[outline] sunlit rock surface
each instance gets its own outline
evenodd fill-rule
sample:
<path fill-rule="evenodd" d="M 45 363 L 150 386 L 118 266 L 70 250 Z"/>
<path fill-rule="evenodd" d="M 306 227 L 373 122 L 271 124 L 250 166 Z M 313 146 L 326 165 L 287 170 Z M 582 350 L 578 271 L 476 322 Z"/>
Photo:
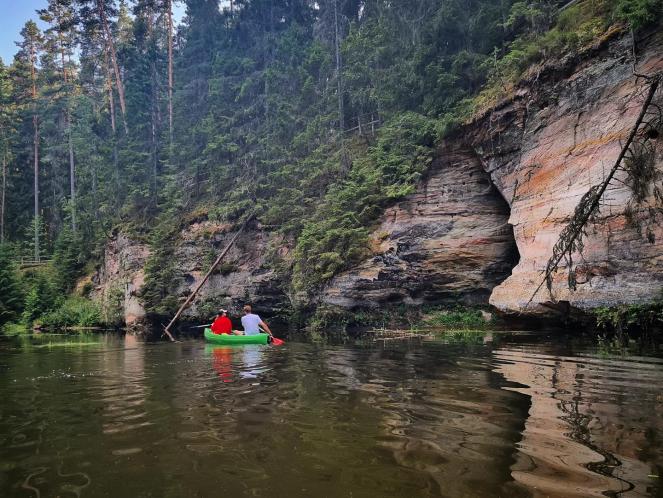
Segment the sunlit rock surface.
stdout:
<path fill-rule="evenodd" d="M 530 304 L 554 245 L 584 192 L 601 181 L 611 168 L 640 111 L 647 83 L 633 76 L 631 36 L 617 31 L 586 52 L 541 66 L 505 100 L 446 140 L 440 147 L 433 165 L 413 194 L 384 212 L 372 234 L 371 257 L 333 279 L 314 301 L 344 308 L 378 308 L 386 305 L 439 303 L 491 304 L 504 312 L 544 315 L 574 308 L 586 309 L 623 303 L 643 303 L 659 297 L 663 288 L 663 224 L 645 206 L 635 212 L 640 228 L 628 222 L 624 212 L 631 195 L 620 175 L 606 193 L 597 222 L 588 227 L 583 254 L 575 255 L 577 288 L 570 291 L 565 267 L 555 276 L 552 296 L 543 286 Z M 289 308 L 288 282 L 281 282 L 265 260 L 273 247 L 287 260 L 289 246 L 266 228 L 253 225 L 231 250 L 219 273 L 213 275 L 186 316 L 197 319 L 216 306 L 238 307 L 243 302 L 253 302 L 262 313 L 270 314 Z M 140 320 L 146 315 L 137 295 L 144 280 L 143 268 L 149 252 L 147 246 L 118 235 L 108 243 L 104 264 L 95 277 L 94 296 L 105 303 L 119 300 L 127 324 Z M 202 278 L 213 259 L 232 237 L 232 227 L 201 220 L 183 229 L 174 254 L 183 278 L 177 294 L 182 302 Z M 650 74 L 663 69 L 663 34 L 650 34 L 637 41 L 637 72 Z M 663 138 L 654 139 L 657 150 L 657 167 L 663 169 Z M 663 89 L 656 99 L 663 102 Z"/>
<path fill-rule="evenodd" d="M 592 186 L 600 183 L 613 165 L 641 110 L 647 87 L 647 82 L 634 76 L 630 36 L 618 36 L 581 61 L 562 60 L 520 88 L 512 99 L 500 105 L 464 131 L 462 140 L 469 136 L 487 171 L 511 207 L 509 222 L 512 226 L 521 259 L 511 276 L 493 291 L 489 302 L 501 310 L 533 314 L 546 312 L 553 301 L 565 301 L 573 307 L 584 308 L 649 301 L 659 296 L 663 287 L 663 229 L 659 219 L 652 218 L 644 206 L 635 215 L 642 222 L 641 233 L 627 222 L 625 210 L 631 192 L 619 181 L 625 179 L 622 172 L 605 195 L 597 223 L 589 225 L 582 255 L 575 255 L 578 285 L 575 291 L 568 290 L 568 273 L 565 268 L 556 275 L 552 296 L 543 287 L 530 306 L 526 306 L 542 279 L 542 274 L 558 236 L 567 223 L 582 195 Z M 638 73 L 652 73 L 663 70 L 663 40 L 659 34 L 638 41 Z M 663 168 L 662 154 L 663 146 L 661 138 L 653 141 L 657 148 L 657 167 Z M 657 101 L 663 101 L 663 91 L 658 90 Z"/>
<path fill-rule="evenodd" d="M 122 234 L 118 234 L 108 240 L 105 248 L 103 261 L 93 279 L 95 286 L 92 297 L 101 304 L 106 321 L 112 322 L 116 319 L 115 314 L 129 326 L 133 325 L 144 319 L 145 311 L 138 297 L 138 293 L 144 282 L 144 267 L 149 255 L 149 249 L 147 245 L 133 240 Z"/>
<path fill-rule="evenodd" d="M 242 304 L 251 303 L 259 314 L 277 314 L 288 306 L 288 301 L 275 271 L 267 267 L 266 260 L 272 243 L 283 251 L 287 251 L 277 238 L 254 223 L 248 226 L 246 231 L 240 235 L 223 260 L 217 272 L 213 273 L 200 291 L 193 305 L 186 311 L 184 316 L 205 318 L 212 311 L 221 306 L 229 308 L 235 315 L 239 314 Z M 176 250 L 176 259 L 180 264 L 180 269 L 184 277 L 184 281 L 179 290 L 182 300 L 194 289 L 205 275 L 213 262 L 234 236 L 236 227 L 207 221 L 190 225 L 181 235 L 181 241 Z"/>

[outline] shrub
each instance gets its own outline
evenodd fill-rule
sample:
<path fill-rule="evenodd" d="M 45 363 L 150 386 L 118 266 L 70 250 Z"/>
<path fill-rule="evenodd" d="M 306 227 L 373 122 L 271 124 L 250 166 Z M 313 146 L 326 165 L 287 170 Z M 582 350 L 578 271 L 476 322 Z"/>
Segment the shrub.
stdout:
<path fill-rule="evenodd" d="M 639 29 L 655 22 L 660 18 L 663 8 L 660 0 L 617 0 L 615 7 L 615 16 L 619 19 L 626 22 L 635 30 Z"/>
<path fill-rule="evenodd" d="M 441 327 L 459 329 L 480 329 L 484 328 L 489 324 L 483 316 L 480 310 L 471 308 L 459 307 L 449 309 L 435 310 L 428 315 L 423 322 L 424 325 L 431 327 Z"/>
<path fill-rule="evenodd" d="M 405 113 L 384 127 L 376 144 L 355 158 L 346 176 L 341 180 L 331 185 L 313 217 L 305 223 L 296 244 L 293 284 L 296 290 L 308 292 L 320 287 L 336 274 L 359 261 L 368 254 L 368 236 L 371 225 L 376 221 L 387 205 L 401 199 L 414 191 L 414 187 L 432 162 L 435 142 L 438 136 L 437 121 L 414 113 Z"/>
<path fill-rule="evenodd" d="M 52 310 L 61 303 L 62 295 L 58 292 L 53 284 L 53 274 L 47 267 L 46 269 L 38 269 L 25 274 L 24 277 L 28 290 L 26 295 L 22 317 L 23 322 L 29 326 L 36 320 L 46 313 Z"/>
<path fill-rule="evenodd" d="M 593 313 L 596 320 L 597 329 L 620 333 L 618 334 L 627 333 L 637 335 L 650 333 L 655 330 L 659 330 L 663 328 L 663 299 L 661 299 L 649 304 L 637 305 L 624 305 L 613 307 L 601 307 L 594 310 Z"/>
<path fill-rule="evenodd" d="M 63 302 L 58 308 L 46 313 L 41 317 L 41 321 L 44 326 L 51 328 L 59 328 L 80 326 L 81 327 L 90 327 L 102 324 L 101 310 L 96 304 L 89 300 L 79 297 L 70 297 Z"/>
<path fill-rule="evenodd" d="M 178 303 L 177 292 L 182 279 L 182 273 L 179 269 L 175 257 L 176 233 L 179 227 L 173 223 L 164 222 L 154 230 L 150 242 L 151 253 L 145 265 L 145 282 L 140 292 L 140 296 L 148 313 L 155 315 L 167 315 L 177 309 Z"/>

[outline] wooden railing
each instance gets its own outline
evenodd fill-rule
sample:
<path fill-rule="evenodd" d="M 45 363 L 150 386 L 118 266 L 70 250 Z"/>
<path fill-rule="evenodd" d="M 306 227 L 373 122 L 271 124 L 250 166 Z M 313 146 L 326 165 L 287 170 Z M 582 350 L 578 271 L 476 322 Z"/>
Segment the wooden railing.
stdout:
<path fill-rule="evenodd" d="M 15 260 L 16 265 L 21 269 L 25 269 L 39 267 L 47 265 L 53 261 L 50 259 L 42 259 L 38 260 L 22 258 Z"/>

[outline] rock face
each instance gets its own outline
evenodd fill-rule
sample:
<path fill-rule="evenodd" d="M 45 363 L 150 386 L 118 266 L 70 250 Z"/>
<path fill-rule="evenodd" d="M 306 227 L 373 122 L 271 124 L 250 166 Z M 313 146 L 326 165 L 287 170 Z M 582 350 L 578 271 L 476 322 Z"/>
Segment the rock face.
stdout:
<path fill-rule="evenodd" d="M 324 293 L 323 302 L 347 308 L 380 306 L 386 303 L 421 304 L 427 302 L 459 301 L 469 303 L 484 302 L 490 294 L 490 303 L 502 311 L 538 315 L 555 313 L 556 306 L 586 309 L 625 303 L 641 303 L 660 297 L 663 286 L 663 225 L 648 208 L 655 204 L 652 196 L 634 211 L 640 227 L 628 222 L 625 212 L 632 192 L 618 181 L 624 180 L 623 172 L 607 192 L 597 220 L 588 228 L 583 254 L 574 255 L 577 289 L 569 290 L 567 268 L 562 268 L 555 276 L 552 295 L 544 288 L 529 302 L 540 282 L 553 246 L 588 188 L 601 182 L 614 163 L 642 107 L 647 82 L 634 76 L 630 37 L 616 29 L 595 46 L 541 68 L 530 80 L 522 82 L 510 97 L 448 139 L 429 178 L 421 184 L 416 194 L 386 212 L 374 234 L 374 256 L 334 279 Z M 650 74 L 663 70 L 663 36 L 658 32 L 638 41 L 637 73 Z M 663 139 L 652 140 L 657 150 L 657 168 L 663 170 Z M 514 236 L 518 249 L 515 257 L 510 237 Z M 508 206 L 494 193 L 492 184 L 498 189 Z M 659 90 L 657 100 L 663 104 L 663 90 Z"/>
<path fill-rule="evenodd" d="M 371 308 L 389 304 L 462 303 L 469 304 L 485 303 L 492 289 L 509 275 L 517 257 L 511 228 L 508 224 L 508 206 L 483 170 L 478 156 L 469 147 L 448 147 L 441 150 L 428 176 L 415 193 L 385 212 L 373 237 L 374 256 L 353 269 L 335 277 L 327 287 L 323 295 L 323 303 L 346 308 Z"/>
<path fill-rule="evenodd" d="M 183 320 L 210 319 L 210 314 L 221 307 L 229 308 L 237 317 L 243 303 L 252 303 L 261 314 L 276 315 L 289 307 L 289 301 L 281 287 L 274 271 L 266 269 L 265 260 L 272 237 L 266 232 L 254 226 L 239 237 L 220 266 L 220 271 L 212 275 L 202 288 L 192 306 L 185 311 Z M 104 263 L 93 279 L 96 287 L 92 297 L 101 303 L 107 315 L 115 315 L 129 326 L 140 323 L 147 315 L 140 298 L 140 289 L 145 280 L 144 267 L 150 253 L 149 246 L 131 240 L 124 235 L 120 234 L 108 242 L 105 253 Z M 216 256 L 226 245 L 234 234 L 231 226 L 205 221 L 191 224 L 180 235 L 174 254 L 182 279 L 176 293 L 182 303 L 204 276 Z"/>
<path fill-rule="evenodd" d="M 109 323 L 116 322 L 122 322 L 129 326 L 135 325 L 145 317 L 145 311 L 137 296 L 137 294 L 144 282 L 144 266 L 149 254 L 149 248 L 144 244 L 136 242 L 119 233 L 106 244 L 103 264 L 93 278 L 96 288 L 91 296 L 101 304 L 106 319 Z"/>
<path fill-rule="evenodd" d="M 280 240 L 262 229 L 254 223 L 240 236 L 227 254 L 220 266 L 220 271 L 212 275 L 201 289 L 194 303 L 184 314 L 185 318 L 200 318 L 209 317 L 209 313 L 221 307 L 232 309 L 234 316 L 238 316 L 243 303 L 251 303 L 259 313 L 270 315 L 278 314 L 289 307 L 289 301 L 274 271 L 267 268 L 266 260 L 272 243 L 281 248 Z M 181 264 L 180 269 L 186 279 L 178 291 L 182 301 L 202 279 L 217 256 L 230 241 L 234 234 L 233 226 L 206 221 L 191 225 L 181 235 L 181 242 L 177 248 L 175 258 Z"/>
<path fill-rule="evenodd" d="M 543 71 L 538 80 L 521 85 L 515 97 L 499 106 L 464 131 L 493 181 L 510 205 L 511 211 L 509 222 L 513 227 L 520 259 L 511 276 L 493 291 L 489 302 L 503 311 L 547 314 L 552 301 L 567 302 L 570 306 L 583 309 L 616 304 L 649 301 L 659 296 L 663 287 L 663 228 L 659 220 L 650 216 L 646 206 L 654 204 L 651 197 L 636 210 L 636 217 L 643 223 L 642 232 L 649 230 L 650 242 L 628 221 L 624 213 L 632 192 L 618 181 L 625 179 L 622 173 L 606 193 L 598 220 L 589 226 L 582 255 L 574 255 L 579 283 L 575 292 L 568 289 L 568 270 L 564 267 L 555 277 L 552 296 L 543 288 L 536 296 L 532 304 L 526 305 L 542 279 L 542 273 L 561 231 L 565 227 L 582 195 L 592 186 L 600 183 L 614 163 L 641 110 L 647 86 L 646 82 L 633 76 L 630 37 L 617 34 L 580 61 L 565 60 Z M 663 40 L 659 34 L 639 42 L 637 72 L 650 74 L 663 70 Z M 651 141 L 657 148 L 657 168 L 663 169 L 661 139 Z M 663 91 L 658 90 L 657 101 L 663 102 Z"/>

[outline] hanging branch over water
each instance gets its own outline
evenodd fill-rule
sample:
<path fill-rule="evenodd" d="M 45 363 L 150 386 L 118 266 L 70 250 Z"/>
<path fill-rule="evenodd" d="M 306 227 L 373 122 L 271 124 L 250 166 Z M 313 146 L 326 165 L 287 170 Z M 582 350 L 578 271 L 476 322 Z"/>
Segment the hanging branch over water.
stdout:
<path fill-rule="evenodd" d="M 569 287 L 575 289 L 575 273 L 572 268 L 573 264 L 573 253 L 582 252 L 584 247 L 583 238 L 587 224 L 598 214 L 602 197 L 614 178 L 618 170 L 627 172 L 627 179 L 624 183 L 633 191 L 633 197 L 627 208 L 627 217 L 632 210 L 632 202 L 641 203 L 648 194 L 650 185 L 657 177 L 655 162 L 655 148 L 650 141 L 659 137 L 663 125 L 663 114 L 659 105 L 653 102 L 654 96 L 660 84 L 662 75 L 660 73 L 648 78 L 649 88 L 640 113 L 614 165 L 601 183 L 591 187 L 580 200 L 569 223 L 562 231 L 553 249 L 552 255 L 548 261 L 542 281 L 531 296 L 526 307 L 531 303 L 544 284 L 552 292 L 553 276 L 563 259 L 569 268 Z M 654 193 L 657 200 L 663 203 L 663 193 L 655 186 Z"/>

